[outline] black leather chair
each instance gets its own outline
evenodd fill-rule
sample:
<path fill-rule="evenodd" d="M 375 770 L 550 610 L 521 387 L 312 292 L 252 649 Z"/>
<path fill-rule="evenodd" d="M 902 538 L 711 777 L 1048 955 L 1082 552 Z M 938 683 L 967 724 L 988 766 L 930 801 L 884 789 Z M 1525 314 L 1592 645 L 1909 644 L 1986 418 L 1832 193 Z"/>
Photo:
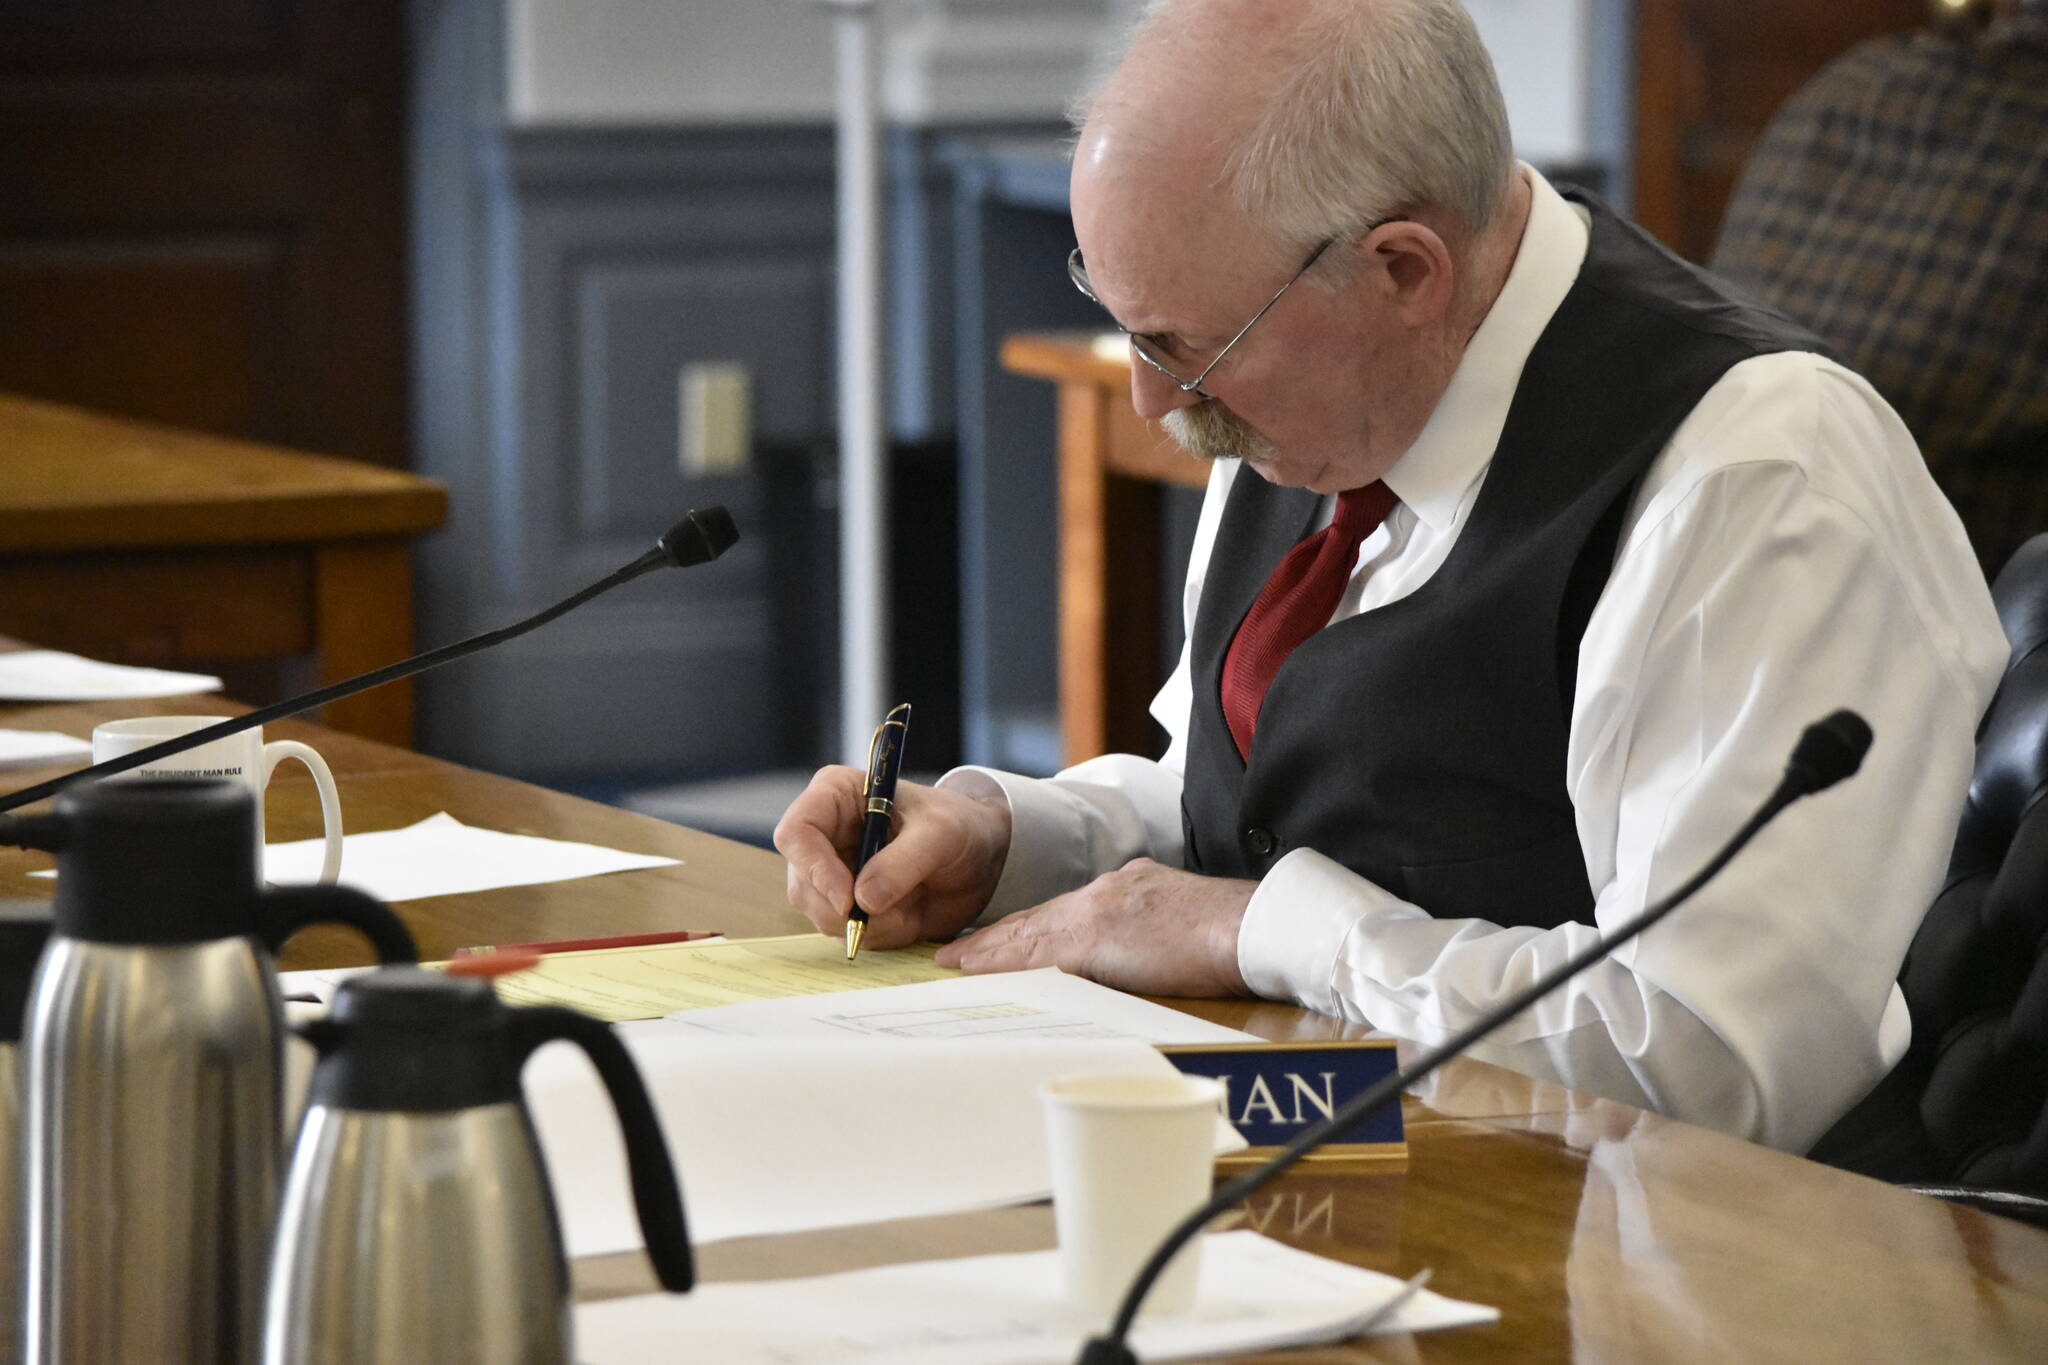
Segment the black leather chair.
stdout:
<path fill-rule="evenodd" d="M 2013 655 L 1979 731 L 1976 768 L 1944 886 L 1912 942 L 1900 979 L 1914 1025 L 1911 1046 L 1897 1067 L 1813 1149 L 1813 1158 L 2032 1221 L 2048 1223 L 2048 533 L 2027 540 L 1999 574 L 1992 591 Z"/>

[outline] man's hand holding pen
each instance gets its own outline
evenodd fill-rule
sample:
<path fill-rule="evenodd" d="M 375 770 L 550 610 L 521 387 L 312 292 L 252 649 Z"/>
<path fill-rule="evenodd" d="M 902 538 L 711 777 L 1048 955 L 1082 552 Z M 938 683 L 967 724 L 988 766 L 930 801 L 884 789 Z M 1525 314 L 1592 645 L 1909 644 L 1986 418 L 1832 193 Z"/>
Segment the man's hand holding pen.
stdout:
<path fill-rule="evenodd" d="M 775 844 L 788 861 L 788 900 L 824 933 L 840 938 L 856 901 L 871 917 L 865 941 L 870 948 L 893 948 L 919 941 L 940 942 L 939 961 L 974 973 L 1054 966 L 1140 994 L 1227 996 L 1247 993 L 1237 966 L 1236 936 L 1255 883 L 1200 875 L 1138 859 L 1078 890 L 1014 914 L 962 940 L 955 937 L 978 917 L 993 895 L 1010 848 L 1010 815 L 1007 803 L 910 783 L 898 784 L 893 808 L 894 835 L 855 878 L 866 778 L 859 768 L 822 769 L 786 812 L 775 833 Z"/>
<path fill-rule="evenodd" d="M 1235 954 L 1239 928 L 1256 883 L 1192 874 L 1141 858 L 1078 889 L 1007 917 L 991 929 L 953 941 L 986 908 L 996 888 L 1012 841 L 1008 802 L 898 781 L 910 708 L 895 708 L 876 731 L 866 772 L 846 766 L 822 769 L 775 828 L 774 844 L 788 862 L 788 900 L 825 933 L 843 937 L 850 963 L 863 945 L 889 949 L 925 939 L 941 942 L 938 962 L 973 973 L 1056 966 L 1129 991 L 1190 996 L 1227 996 L 1247 993 Z"/>
<path fill-rule="evenodd" d="M 783 816 L 774 833 L 775 846 L 788 862 L 788 900 L 824 933 L 843 937 L 849 913 L 857 904 L 870 915 L 864 946 L 881 949 L 952 937 L 974 920 L 991 898 L 1008 852 L 1010 831 L 1008 805 L 908 782 L 897 784 L 892 813 L 893 837 L 854 875 L 866 805 L 867 775 L 855 767 L 835 766 L 820 770 Z"/>

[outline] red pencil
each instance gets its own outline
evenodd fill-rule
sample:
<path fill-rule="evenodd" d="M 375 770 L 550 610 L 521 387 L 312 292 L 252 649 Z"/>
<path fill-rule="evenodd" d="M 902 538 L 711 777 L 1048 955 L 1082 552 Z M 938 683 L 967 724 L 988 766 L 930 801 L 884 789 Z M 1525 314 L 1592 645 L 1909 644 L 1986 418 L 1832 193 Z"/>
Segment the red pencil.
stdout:
<path fill-rule="evenodd" d="M 647 946 L 677 943 L 718 936 L 717 931 L 669 931 L 557 941 L 473 946 L 457 949 L 453 956 L 461 957 L 494 952 L 507 952 L 547 954 L 599 949 Z"/>

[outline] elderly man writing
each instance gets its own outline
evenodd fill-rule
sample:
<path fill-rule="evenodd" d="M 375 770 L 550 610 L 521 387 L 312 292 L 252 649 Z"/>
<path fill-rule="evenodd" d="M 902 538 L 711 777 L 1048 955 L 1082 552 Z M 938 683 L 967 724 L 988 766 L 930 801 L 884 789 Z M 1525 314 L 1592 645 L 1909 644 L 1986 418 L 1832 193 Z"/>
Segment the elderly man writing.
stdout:
<path fill-rule="evenodd" d="M 1793 811 L 1687 909 L 1512 1023 L 1480 1054 L 1505 1066 L 1801 1151 L 1898 1058 L 1911 1026 L 1892 980 L 1944 863 L 2004 643 L 1968 544 L 1894 413 L 1788 320 L 1742 301 L 1591 199 L 1563 194 L 1515 160 L 1491 63 L 1455 0 L 1184 0 L 1155 7 L 1090 109 L 1073 162 L 1074 278 L 1131 337 L 1134 407 L 1214 464 L 1185 589 L 1189 644 L 1152 710 L 1171 736 L 1161 760 L 1105 755 L 1043 782 L 973 768 L 899 794 L 897 839 L 852 878 L 860 774 L 824 769 L 778 826 L 792 903 L 834 935 L 855 902 L 871 914 L 870 945 L 951 938 L 940 959 L 977 972 L 1053 964 L 1135 992 L 1278 997 L 1434 1042 L 1691 874 L 1772 786 L 1801 727 L 1839 705 L 1867 715 L 1878 738 L 1857 780 Z"/>

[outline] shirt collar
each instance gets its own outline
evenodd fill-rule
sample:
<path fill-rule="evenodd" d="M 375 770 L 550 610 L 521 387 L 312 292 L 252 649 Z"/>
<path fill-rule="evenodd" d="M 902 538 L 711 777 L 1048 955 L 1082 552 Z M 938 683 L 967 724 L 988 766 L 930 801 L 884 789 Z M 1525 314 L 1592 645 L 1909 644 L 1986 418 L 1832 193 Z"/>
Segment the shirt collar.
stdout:
<path fill-rule="evenodd" d="M 1452 526 L 1467 490 L 1491 462 L 1527 357 L 1575 281 L 1590 242 L 1587 215 L 1565 199 L 1532 167 L 1520 166 L 1532 189 L 1530 210 L 1518 251 L 1504 286 L 1466 348 L 1450 382 L 1418 438 L 1383 478 L 1402 503 L 1435 531 Z"/>

